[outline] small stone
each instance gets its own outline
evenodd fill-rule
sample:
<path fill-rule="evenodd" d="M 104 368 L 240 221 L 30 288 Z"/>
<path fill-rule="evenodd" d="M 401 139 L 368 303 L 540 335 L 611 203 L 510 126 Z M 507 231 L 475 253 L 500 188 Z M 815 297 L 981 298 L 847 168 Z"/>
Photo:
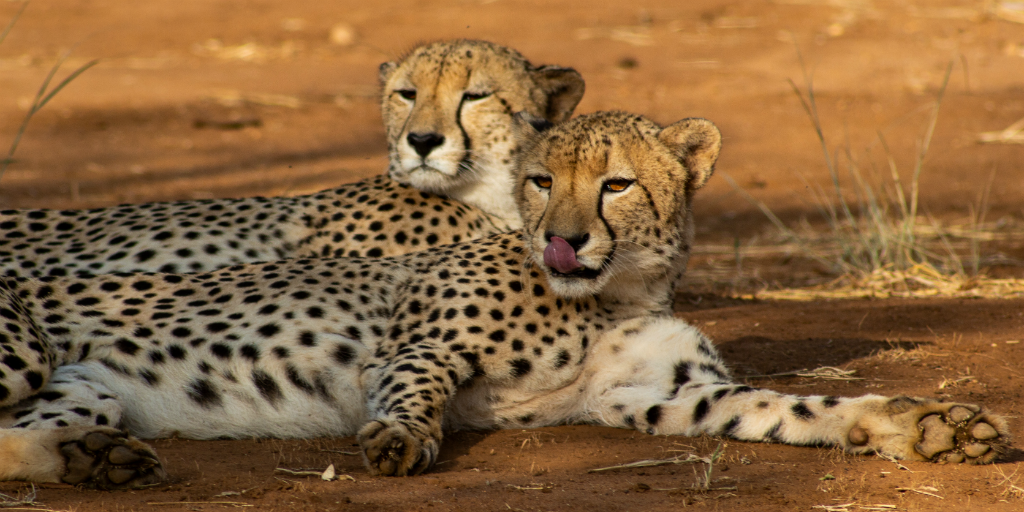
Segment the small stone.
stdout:
<path fill-rule="evenodd" d="M 974 416 L 974 412 L 964 407 L 958 406 L 953 406 L 949 411 L 948 415 L 951 420 L 955 423 L 960 423 L 966 421 L 970 419 Z"/>
<path fill-rule="evenodd" d="M 979 422 L 972 428 L 971 433 L 974 438 L 980 440 L 987 440 L 996 438 L 999 435 L 995 428 L 986 423 Z"/>
<path fill-rule="evenodd" d="M 868 434 L 866 430 L 860 427 L 853 427 L 848 434 L 848 439 L 851 444 L 858 446 L 863 446 L 867 444 L 869 439 Z"/>
<path fill-rule="evenodd" d="M 965 446 L 963 450 L 966 455 L 970 457 L 975 458 L 980 457 L 989 451 L 990 447 L 987 445 L 980 443 L 973 443 Z"/>

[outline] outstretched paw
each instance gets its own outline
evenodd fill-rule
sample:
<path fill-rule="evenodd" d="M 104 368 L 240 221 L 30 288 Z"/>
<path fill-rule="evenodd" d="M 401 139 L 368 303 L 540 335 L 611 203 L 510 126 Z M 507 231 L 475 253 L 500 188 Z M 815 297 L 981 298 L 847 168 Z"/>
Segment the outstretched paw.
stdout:
<path fill-rule="evenodd" d="M 977 406 L 964 404 L 951 406 L 945 413 L 939 412 L 925 416 L 919 421 L 918 426 L 921 433 L 921 441 L 915 445 L 915 451 L 927 460 L 954 463 L 984 464 L 992 462 L 1005 452 L 1008 445 L 1008 436 L 1004 420 L 1000 417 L 990 415 Z"/>
<path fill-rule="evenodd" d="M 930 400 L 900 397 L 889 400 L 886 406 L 892 422 L 901 432 L 894 432 L 878 424 L 855 426 L 848 434 L 848 440 L 853 445 L 870 447 L 881 453 L 911 460 L 921 460 L 935 462 L 980 464 L 991 463 L 1007 452 L 1009 447 L 1010 437 L 1006 422 L 1002 417 L 988 412 L 978 405 L 940 402 Z"/>
<path fill-rule="evenodd" d="M 162 483 L 167 479 L 166 473 L 152 448 L 138 440 L 114 429 L 104 429 L 88 432 L 78 439 L 69 441 L 61 444 L 60 451 L 66 459 L 66 473 L 61 479 L 67 483 L 102 489 L 122 489 L 146 487 Z"/>
<path fill-rule="evenodd" d="M 439 442 L 431 438 L 419 439 L 414 432 L 401 423 L 384 420 L 377 420 L 369 423 L 360 430 L 358 440 L 363 450 L 364 460 L 372 474 L 386 476 L 411 476 L 421 473 L 433 464 L 439 450 Z"/>

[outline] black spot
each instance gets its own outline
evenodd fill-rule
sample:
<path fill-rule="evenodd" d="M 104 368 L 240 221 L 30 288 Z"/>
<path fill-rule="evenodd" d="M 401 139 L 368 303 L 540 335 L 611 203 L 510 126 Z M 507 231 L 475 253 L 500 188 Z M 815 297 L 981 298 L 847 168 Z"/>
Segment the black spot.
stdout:
<path fill-rule="evenodd" d="M 274 403 L 284 396 L 277 382 L 267 373 L 259 369 L 252 370 L 252 380 L 257 389 L 262 397 L 269 402 Z"/>
<path fill-rule="evenodd" d="M 232 349 L 228 346 L 224 344 L 218 343 L 214 343 L 210 345 L 210 349 L 214 355 L 221 359 L 230 359 L 232 355 Z"/>
<path fill-rule="evenodd" d="M 38 372 L 34 371 L 29 371 L 24 374 L 24 378 L 29 384 L 32 390 L 36 390 L 42 387 L 44 383 L 44 378 L 42 374 Z"/>
<path fill-rule="evenodd" d="M 660 405 L 654 405 L 647 410 L 645 415 L 648 424 L 653 426 L 657 424 L 660 419 L 662 412 Z"/>
<path fill-rule="evenodd" d="M 815 417 L 814 413 L 802 402 L 798 402 L 792 406 L 791 409 L 794 415 L 798 418 L 802 420 L 809 421 Z"/>
<path fill-rule="evenodd" d="M 186 392 L 189 398 L 202 407 L 207 408 L 221 404 L 222 399 L 219 393 L 207 379 L 199 379 L 190 383 Z"/>
<path fill-rule="evenodd" d="M 109 421 L 106 415 L 102 414 L 97 415 L 97 416 L 95 421 L 96 425 L 108 425 Z"/>
<path fill-rule="evenodd" d="M 155 373 L 148 369 L 140 369 L 139 372 L 139 376 L 143 378 L 147 385 L 156 386 L 159 382 L 159 378 Z"/>
<path fill-rule="evenodd" d="M 674 368 L 674 378 L 673 383 L 678 386 L 686 385 L 690 380 L 689 370 L 690 372 L 691 363 L 687 361 L 683 361 L 676 364 Z"/>
<path fill-rule="evenodd" d="M 699 423 L 705 418 L 709 411 L 710 406 L 708 400 L 704 398 L 697 404 L 694 410 L 693 417 L 693 423 Z"/>
<path fill-rule="evenodd" d="M 17 356 L 12 354 L 8 354 L 3 357 L 0 361 L 11 369 L 16 371 L 19 370 L 24 369 L 27 365 L 23 359 Z"/>
<path fill-rule="evenodd" d="M 725 424 L 721 430 L 718 435 L 725 437 L 734 437 L 735 432 L 738 428 L 742 418 L 738 415 L 733 417 Z"/>
<path fill-rule="evenodd" d="M 140 350 L 139 346 L 133 342 L 124 338 L 120 338 L 115 343 L 116 348 L 123 353 L 129 355 L 133 355 Z"/>
<path fill-rule="evenodd" d="M 260 355 L 259 349 L 254 345 L 250 344 L 246 344 L 241 347 L 239 351 L 241 355 L 245 358 L 255 362 L 259 359 Z"/>
<path fill-rule="evenodd" d="M 175 359 L 180 360 L 185 358 L 187 353 L 181 346 L 177 345 L 172 345 L 168 347 L 168 352 L 171 357 Z"/>
<path fill-rule="evenodd" d="M 335 361 L 342 365 L 349 365 L 355 357 L 355 351 L 347 345 L 339 344 L 336 348 L 333 355 Z"/>
<path fill-rule="evenodd" d="M 832 408 L 839 404 L 839 399 L 834 396 L 825 396 L 822 400 L 823 406 L 827 408 Z"/>
<path fill-rule="evenodd" d="M 509 361 L 512 368 L 512 375 L 515 377 L 522 377 L 528 374 L 532 369 L 532 364 L 527 360 L 522 358 Z"/>
<path fill-rule="evenodd" d="M 280 327 L 276 324 L 265 324 L 258 329 L 258 332 L 263 336 L 268 338 L 273 336 L 280 332 Z"/>
<path fill-rule="evenodd" d="M 773 442 L 782 443 L 783 441 L 779 435 L 782 426 L 782 422 L 781 420 L 768 429 L 762 437 L 764 441 L 769 442 Z"/>
<path fill-rule="evenodd" d="M 309 347 L 315 347 L 317 344 L 316 340 L 316 336 L 313 332 L 305 331 L 300 334 L 300 338 L 299 340 L 301 345 Z"/>

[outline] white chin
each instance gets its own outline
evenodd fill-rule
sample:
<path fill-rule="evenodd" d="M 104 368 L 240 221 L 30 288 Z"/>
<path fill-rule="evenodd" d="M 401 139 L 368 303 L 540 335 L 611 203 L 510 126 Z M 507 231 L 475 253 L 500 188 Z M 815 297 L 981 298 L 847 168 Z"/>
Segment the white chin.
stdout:
<path fill-rule="evenodd" d="M 424 164 L 418 166 L 407 170 L 400 171 L 403 176 L 402 181 L 418 189 L 430 192 L 438 193 L 442 193 L 447 191 L 459 184 L 460 180 L 456 175 L 450 174 L 431 166 Z"/>
<path fill-rule="evenodd" d="M 551 292 L 560 297 L 572 299 L 590 297 L 598 294 L 601 290 L 606 280 L 601 276 L 595 279 L 571 278 L 548 275 L 548 281 Z"/>

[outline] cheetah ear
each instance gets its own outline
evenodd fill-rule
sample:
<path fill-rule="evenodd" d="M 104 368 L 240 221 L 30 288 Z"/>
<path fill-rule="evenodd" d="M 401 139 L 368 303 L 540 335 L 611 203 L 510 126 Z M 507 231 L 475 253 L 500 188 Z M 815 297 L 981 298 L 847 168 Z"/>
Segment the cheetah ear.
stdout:
<path fill-rule="evenodd" d="M 710 121 L 700 118 L 686 118 L 665 128 L 658 134 L 659 140 L 671 149 L 691 174 L 691 178 L 687 186 L 690 191 L 696 190 L 703 187 L 712 174 L 721 149 L 721 134 L 718 128 Z"/>
<path fill-rule="evenodd" d="M 543 110 L 542 115 L 547 121 L 556 124 L 568 119 L 582 98 L 585 90 L 585 84 L 581 75 L 575 69 L 555 66 L 543 66 L 529 70 L 537 91 L 545 96 L 541 102 Z"/>
<path fill-rule="evenodd" d="M 513 132 L 516 138 L 521 142 L 528 140 L 545 131 L 555 125 L 544 118 L 535 116 L 525 111 L 516 113 L 513 117 Z"/>
<path fill-rule="evenodd" d="M 383 62 L 379 67 L 379 79 L 381 86 L 385 85 L 399 65 L 395 62 Z"/>

